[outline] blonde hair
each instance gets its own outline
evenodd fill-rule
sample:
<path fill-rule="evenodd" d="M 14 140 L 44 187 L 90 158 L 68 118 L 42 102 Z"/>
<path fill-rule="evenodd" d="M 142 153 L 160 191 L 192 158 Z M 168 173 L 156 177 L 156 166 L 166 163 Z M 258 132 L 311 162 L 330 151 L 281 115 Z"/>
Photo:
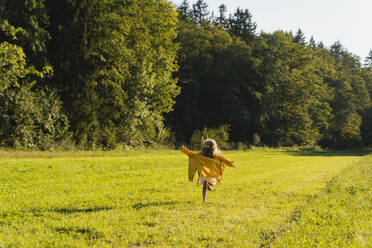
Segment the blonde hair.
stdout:
<path fill-rule="evenodd" d="M 216 156 L 220 155 L 221 151 L 219 149 L 217 144 L 215 140 L 211 139 L 207 139 L 203 142 L 202 149 L 202 155 L 205 156 L 212 158 L 216 157 Z"/>

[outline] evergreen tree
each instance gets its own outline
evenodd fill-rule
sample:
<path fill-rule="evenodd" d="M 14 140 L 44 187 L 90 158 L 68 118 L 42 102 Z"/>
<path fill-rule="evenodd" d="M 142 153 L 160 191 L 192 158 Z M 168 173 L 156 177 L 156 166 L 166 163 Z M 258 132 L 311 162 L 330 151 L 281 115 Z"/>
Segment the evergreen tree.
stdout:
<path fill-rule="evenodd" d="M 179 6 L 177 9 L 177 10 L 179 14 L 179 18 L 184 21 L 189 20 L 191 17 L 192 19 L 192 10 L 191 12 L 190 6 L 187 0 L 184 0 Z"/>
<path fill-rule="evenodd" d="M 303 44 L 301 45 L 306 45 L 306 39 L 304 34 L 301 29 L 298 29 L 297 33 L 296 34 L 293 38 L 293 41 L 296 43 Z"/>
<path fill-rule="evenodd" d="M 309 41 L 309 44 L 308 44 L 310 48 L 314 49 L 315 47 L 316 49 L 316 45 L 317 46 L 315 41 L 312 35 Z"/>
<path fill-rule="evenodd" d="M 219 7 L 219 15 L 216 20 L 216 24 L 221 26 L 222 27 L 226 27 L 227 23 L 226 15 L 227 11 L 227 9 L 226 5 L 222 4 Z"/>
<path fill-rule="evenodd" d="M 238 7 L 233 16 L 230 16 L 229 20 L 228 21 L 228 30 L 230 34 L 240 38 L 248 43 L 252 41 L 256 36 L 255 31 L 256 33 L 256 23 L 252 20 L 252 16 L 248 9 L 243 10 L 239 8 Z"/>
<path fill-rule="evenodd" d="M 342 58 L 344 55 L 344 48 L 340 41 L 336 41 L 335 43 L 330 46 L 330 51 L 333 56 L 338 59 Z"/>
<path fill-rule="evenodd" d="M 200 24 L 204 21 L 207 21 L 208 19 L 209 14 L 208 7 L 207 3 L 203 0 L 199 0 L 194 4 L 192 6 L 193 10 L 192 11 L 193 17 L 196 22 Z"/>
<path fill-rule="evenodd" d="M 324 43 L 320 41 L 317 45 L 318 48 L 325 48 L 325 47 Z"/>
<path fill-rule="evenodd" d="M 368 56 L 365 58 L 365 66 L 368 67 L 372 68 L 372 48 L 369 52 Z"/>

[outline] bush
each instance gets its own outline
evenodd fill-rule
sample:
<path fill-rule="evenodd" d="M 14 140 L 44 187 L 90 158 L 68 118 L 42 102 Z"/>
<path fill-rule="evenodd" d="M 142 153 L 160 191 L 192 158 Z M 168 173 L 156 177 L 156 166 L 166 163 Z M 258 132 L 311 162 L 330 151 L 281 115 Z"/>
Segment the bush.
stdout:
<path fill-rule="evenodd" d="M 31 149 L 50 150 L 55 149 L 58 144 L 65 141 L 70 136 L 68 131 L 69 125 L 66 115 L 62 112 L 61 102 L 55 93 L 42 91 L 32 92 L 29 86 L 25 86 L 20 88 L 9 88 L 0 92 L 0 145 L 6 147 Z"/>
<path fill-rule="evenodd" d="M 202 144 L 204 140 L 209 139 L 213 139 L 216 141 L 220 148 L 227 148 L 229 137 L 230 125 L 225 124 L 217 128 L 208 128 L 206 127 L 202 129 L 204 130 L 195 130 L 190 140 L 190 144 L 192 149 L 196 150 L 200 150 Z"/>
<path fill-rule="evenodd" d="M 251 147 L 248 143 L 240 142 L 236 142 L 234 143 L 230 143 L 228 147 L 229 149 L 243 151 L 250 150 L 251 148 Z"/>

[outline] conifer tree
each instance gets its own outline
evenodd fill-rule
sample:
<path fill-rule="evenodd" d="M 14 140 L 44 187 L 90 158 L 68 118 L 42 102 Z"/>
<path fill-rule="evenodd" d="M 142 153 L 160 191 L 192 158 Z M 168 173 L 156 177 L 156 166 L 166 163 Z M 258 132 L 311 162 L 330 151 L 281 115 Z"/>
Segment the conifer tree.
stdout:
<path fill-rule="evenodd" d="M 234 14 L 229 18 L 228 23 L 228 30 L 230 34 L 240 38 L 246 42 L 251 42 L 256 36 L 256 24 L 252 19 L 252 15 L 249 11 L 248 9 L 242 10 L 244 9 L 237 8 Z"/>
<path fill-rule="evenodd" d="M 296 34 L 293 39 L 294 42 L 297 43 L 304 45 L 306 45 L 306 39 L 304 34 L 302 30 L 300 29 L 299 28 Z"/>
<path fill-rule="evenodd" d="M 184 21 L 189 20 L 191 17 L 192 19 L 192 9 L 191 11 L 190 6 L 188 0 L 184 0 L 179 6 L 177 9 L 177 10 L 179 14 L 179 18 Z"/>
<path fill-rule="evenodd" d="M 321 40 L 317 45 L 318 48 L 325 48 L 325 46 L 323 42 Z"/>
<path fill-rule="evenodd" d="M 316 43 L 313 36 L 312 35 L 309 41 L 309 44 L 308 44 L 310 48 L 314 49 L 315 47 L 316 49 Z"/>
<path fill-rule="evenodd" d="M 368 56 L 365 58 L 365 66 L 368 67 L 372 68 L 372 48 L 369 52 Z"/>
<path fill-rule="evenodd" d="M 200 24 L 204 21 L 207 21 L 209 14 L 208 7 L 207 3 L 203 0 L 199 0 L 194 4 L 192 6 L 192 11 L 193 17 L 196 22 Z"/>
<path fill-rule="evenodd" d="M 227 9 L 226 5 L 222 4 L 221 4 L 218 9 L 219 9 L 219 15 L 216 19 L 216 24 L 221 26 L 222 27 L 226 28 L 227 21 L 226 17 Z"/>
<path fill-rule="evenodd" d="M 340 41 L 339 40 L 337 41 L 333 44 L 330 47 L 330 51 L 333 56 L 338 59 L 340 59 L 344 56 L 345 52 L 344 54 L 344 48 Z"/>

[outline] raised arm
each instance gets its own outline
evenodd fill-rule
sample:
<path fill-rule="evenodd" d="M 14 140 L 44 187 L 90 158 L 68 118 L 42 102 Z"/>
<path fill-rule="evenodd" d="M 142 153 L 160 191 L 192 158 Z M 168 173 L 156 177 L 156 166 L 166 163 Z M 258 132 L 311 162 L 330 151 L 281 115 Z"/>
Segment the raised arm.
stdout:
<path fill-rule="evenodd" d="M 184 146 L 181 146 L 180 151 L 189 156 L 198 154 L 196 153 L 191 151 Z"/>

